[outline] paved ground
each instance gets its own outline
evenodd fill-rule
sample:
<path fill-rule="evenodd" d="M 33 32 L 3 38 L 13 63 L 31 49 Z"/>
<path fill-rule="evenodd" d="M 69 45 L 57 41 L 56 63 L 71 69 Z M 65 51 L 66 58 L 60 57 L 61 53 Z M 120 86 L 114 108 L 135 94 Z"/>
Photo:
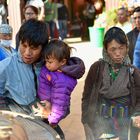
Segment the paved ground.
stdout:
<path fill-rule="evenodd" d="M 77 56 L 81 58 L 85 63 L 86 68 L 86 72 L 84 76 L 79 81 L 78 79 L 78 83 L 75 89 L 72 94 L 71 103 L 71 112 L 69 116 L 63 120 L 61 121 L 60 125 L 62 128 L 65 134 L 66 140 L 85 140 L 84 130 L 83 127 L 81 123 L 81 100 L 84 83 L 85 78 L 90 66 L 91 66 L 92 63 L 102 57 L 102 48 L 98 48 L 94 47 L 93 46 L 90 42 L 83 42 L 85 43 L 80 43 L 70 44 L 70 46 L 72 46 L 77 49 L 75 50 L 73 50 L 73 56 Z"/>
<path fill-rule="evenodd" d="M 82 81 L 80 81 L 72 94 L 71 105 L 71 114 L 65 119 L 61 122 L 60 126 L 62 126 L 62 130 L 63 128 L 65 134 L 66 140 L 85 140 L 84 132 L 83 127 L 81 123 L 81 95 L 83 88 L 84 82 Z"/>

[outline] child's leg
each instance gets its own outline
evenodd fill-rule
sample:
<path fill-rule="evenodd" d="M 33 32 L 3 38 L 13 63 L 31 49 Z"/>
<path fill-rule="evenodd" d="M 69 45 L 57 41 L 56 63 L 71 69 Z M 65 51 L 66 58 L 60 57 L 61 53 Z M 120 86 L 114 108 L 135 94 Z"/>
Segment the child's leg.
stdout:
<path fill-rule="evenodd" d="M 65 140 L 65 137 L 63 132 L 59 125 L 58 125 L 54 128 L 53 128 L 59 135 L 61 139 L 61 140 Z"/>
<path fill-rule="evenodd" d="M 59 135 L 61 139 L 61 140 L 65 140 L 65 137 L 63 132 L 59 125 L 54 126 L 56 127 L 52 127 Z M 42 121 L 49 125 L 49 123 L 47 119 L 45 119 Z"/>

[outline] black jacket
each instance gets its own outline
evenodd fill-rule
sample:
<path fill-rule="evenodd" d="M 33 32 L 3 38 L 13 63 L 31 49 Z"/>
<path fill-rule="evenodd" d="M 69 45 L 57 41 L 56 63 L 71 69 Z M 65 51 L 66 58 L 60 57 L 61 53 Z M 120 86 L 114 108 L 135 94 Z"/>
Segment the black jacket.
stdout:
<path fill-rule="evenodd" d="M 97 104 L 100 97 L 99 92 L 98 92 L 101 86 L 103 77 L 104 65 L 104 61 L 97 61 L 91 66 L 85 81 L 85 83 L 82 100 L 82 123 L 84 124 L 86 123 L 92 128 L 93 125 L 95 120 L 94 121 L 96 110 Z M 134 71 L 132 72 L 134 73 L 130 74 L 130 79 L 131 89 L 130 87 L 131 100 L 132 104 L 131 109 L 132 115 L 139 113 L 140 113 L 140 72 L 138 68 L 132 67 Z"/>
<path fill-rule="evenodd" d="M 128 53 L 132 64 L 133 62 L 133 55 L 135 46 L 139 32 L 137 28 L 134 28 L 133 30 L 128 33 L 127 34 L 128 39 L 129 43 L 128 47 L 129 45 L 129 53 Z"/>

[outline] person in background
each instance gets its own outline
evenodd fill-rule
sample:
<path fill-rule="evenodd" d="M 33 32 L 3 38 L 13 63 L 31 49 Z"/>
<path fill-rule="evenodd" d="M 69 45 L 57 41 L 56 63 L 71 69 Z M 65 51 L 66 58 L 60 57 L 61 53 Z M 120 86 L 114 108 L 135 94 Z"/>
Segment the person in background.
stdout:
<path fill-rule="evenodd" d="M 116 25 L 114 26 L 121 28 L 126 34 L 132 30 L 133 28 L 132 29 L 132 24 L 130 22 L 128 18 L 128 10 L 124 7 L 122 7 L 118 9 L 117 12 L 117 17 L 118 21 Z"/>
<path fill-rule="evenodd" d="M 58 127 L 57 126 L 59 122 L 67 116 L 70 112 L 70 104 L 71 94 L 77 84 L 77 79 L 81 78 L 85 72 L 85 68 L 84 63 L 80 58 L 74 57 L 70 57 L 71 51 L 72 48 L 62 41 L 60 40 L 54 39 L 49 42 L 48 46 L 44 50 L 44 56 L 45 64 L 42 68 L 39 77 L 39 81 L 38 96 L 40 100 L 44 102 L 46 107 L 46 113 L 45 112 L 45 110 L 41 116 L 48 119 L 48 123 L 57 131 Z M 35 108 L 34 109 L 38 116 L 39 112 L 40 114 L 40 108 L 39 110 Z M 45 114 L 47 115 L 42 116 Z"/>
<path fill-rule="evenodd" d="M 27 0 L 26 5 L 31 5 L 37 8 L 38 10 L 38 20 L 44 20 L 45 15 L 44 2 L 41 0 Z"/>
<path fill-rule="evenodd" d="M 38 19 L 38 13 L 39 15 L 38 9 L 34 6 L 30 5 L 26 5 L 24 9 L 23 8 L 24 18 L 23 23 L 28 20 L 31 19 Z M 16 49 L 18 52 L 19 42 L 19 36 L 18 38 L 19 34 L 19 31 L 16 35 Z"/>
<path fill-rule="evenodd" d="M 6 24 L 7 22 L 7 16 L 8 14 L 3 0 L 0 0 L 0 24 Z"/>
<path fill-rule="evenodd" d="M 86 30 L 85 33 L 86 31 L 85 36 L 89 41 L 89 32 L 88 27 L 92 27 L 94 24 L 94 22 L 96 14 L 96 10 L 92 2 L 92 0 L 86 0 L 85 9 L 84 7 L 83 13 L 84 19 L 86 23 Z"/>
<path fill-rule="evenodd" d="M 39 15 L 38 9 L 34 6 L 30 5 L 26 5 L 24 9 L 23 8 L 24 18 L 25 16 L 24 20 L 26 21 L 30 19 L 38 19 L 38 15 Z M 23 22 L 24 22 L 24 21 L 23 20 Z"/>
<path fill-rule="evenodd" d="M 12 36 L 13 30 L 11 26 L 7 24 L 1 24 L 0 27 L 0 61 L 8 57 L 9 56 L 10 56 L 16 52 L 14 48 L 10 45 L 12 45 Z"/>
<path fill-rule="evenodd" d="M 69 14 L 67 7 L 65 6 L 62 0 L 61 0 L 57 3 L 58 7 L 58 18 L 59 32 L 59 38 L 60 36 L 62 40 L 66 38 L 67 36 L 68 31 L 68 27 L 66 26 L 68 26 Z"/>
<path fill-rule="evenodd" d="M 56 38 L 55 33 L 56 29 L 58 25 L 57 18 L 58 20 L 58 13 L 57 4 L 51 0 L 48 0 L 44 2 L 45 4 L 45 21 L 48 25 L 48 29 L 50 33 L 50 37 L 51 39 Z"/>
<path fill-rule="evenodd" d="M 135 7 L 135 8 L 139 6 L 140 6 L 140 0 L 127 0 L 128 7 Z"/>
<path fill-rule="evenodd" d="M 129 42 L 129 56 L 131 60 L 131 64 L 132 63 L 137 67 L 140 69 L 140 7 L 136 7 L 133 12 L 133 21 L 135 25 L 135 28 L 127 34 L 127 35 Z"/>
<path fill-rule="evenodd" d="M 135 67 L 130 64 L 130 60 L 128 56 L 128 41 L 124 31 L 117 27 L 112 27 L 105 33 L 103 44 L 104 44 L 103 53 L 103 59 L 96 62 L 90 67 L 88 74 L 85 81 L 84 89 L 82 99 L 82 122 L 84 126 L 86 136 L 86 140 L 128 140 L 129 131 L 131 130 L 131 140 L 138 139 L 137 135 L 140 127 L 140 93 L 139 95 L 140 87 L 140 71 Z M 131 118 L 133 115 L 133 120 L 132 122 L 133 126 L 130 126 Z"/>

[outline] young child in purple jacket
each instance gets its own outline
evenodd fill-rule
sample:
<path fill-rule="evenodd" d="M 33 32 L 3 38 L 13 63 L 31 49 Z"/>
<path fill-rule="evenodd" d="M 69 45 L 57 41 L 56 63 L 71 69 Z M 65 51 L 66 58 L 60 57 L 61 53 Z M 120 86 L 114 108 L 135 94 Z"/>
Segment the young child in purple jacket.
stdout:
<path fill-rule="evenodd" d="M 43 112 L 41 112 L 44 118 L 47 118 L 50 125 L 52 126 L 56 126 L 59 122 L 61 120 L 67 116 L 70 112 L 70 104 L 71 94 L 75 87 L 77 83 L 77 79 L 81 78 L 83 75 L 85 71 L 85 67 L 83 62 L 80 58 L 76 57 L 70 57 L 71 51 L 72 48 L 62 41 L 57 39 L 53 39 L 53 40 L 49 42 L 48 47 L 44 50 L 44 54 L 45 64 L 42 68 L 39 77 L 39 81 L 38 96 L 40 100 L 45 102 L 45 106 L 43 109 Z M 39 109 L 35 111 L 39 113 L 39 110 L 43 107 L 40 105 L 38 105 Z"/>

